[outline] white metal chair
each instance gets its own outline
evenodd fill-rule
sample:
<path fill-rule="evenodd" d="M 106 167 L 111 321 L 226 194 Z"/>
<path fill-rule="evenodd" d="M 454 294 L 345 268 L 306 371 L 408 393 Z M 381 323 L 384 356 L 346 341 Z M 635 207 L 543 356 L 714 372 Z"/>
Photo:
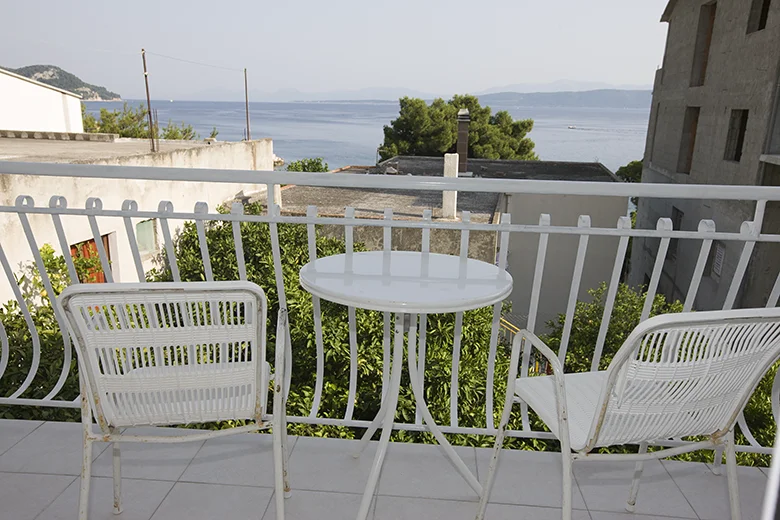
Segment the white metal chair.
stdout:
<path fill-rule="evenodd" d="M 77 346 L 80 374 L 84 436 L 79 518 L 86 520 L 88 513 L 93 441 L 113 442 L 114 514 L 122 512 L 119 442 L 148 442 L 165 443 L 195 441 L 273 427 L 273 442 L 277 519 L 284 519 L 284 496 L 289 487 L 287 480 L 286 424 L 282 391 L 287 316 L 284 308 L 279 311 L 275 373 L 271 376 L 270 365 L 265 361 L 267 300 L 261 288 L 249 281 L 227 282 L 112 284 L 82 284 L 68 287 L 59 298 L 68 319 L 69 330 Z M 160 426 L 240 419 L 251 420 L 252 424 L 230 429 L 172 436 L 122 434 L 123 428 L 142 425 Z M 273 424 L 266 408 L 269 383 L 275 378 Z M 93 432 L 92 421 L 93 412 L 100 432 Z"/>
<path fill-rule="evenodd" d="M 572 461 L 585 459 L 637 461 L 626 510 L 634 511 L 644 459 L 659 459 L 697 450 L 725 447 L 731 515 L 732 520 L 741 520 L 733 429 L 740 413 L 762 377 L 780 355 L 780 308 L 671 314 L 651 318 L 637 326 L 625 341 L 606 371 L 565 374 L 557 355 L 535 335 L 524 330 L 517 335 L 513 344 L 506 399 L 487 480 L 476 519 L 483 519 L 494 480 L 506 428 L 514 402 L 524 402 L 532 407 L 561 443 L 563 470 L 563 520 L 570 520 L 572 512 Z M 520 351 L 534 346 L 549 362 L 552 368 L 552 376 L 517 377 Z M 690 442 L 648 453 L 647 444 L 693 436 L 707 436 L 707 441 Z M 590 453 L 597 448 L 623 444 L 639 444 L 637 454 L 608 454 Z"/>

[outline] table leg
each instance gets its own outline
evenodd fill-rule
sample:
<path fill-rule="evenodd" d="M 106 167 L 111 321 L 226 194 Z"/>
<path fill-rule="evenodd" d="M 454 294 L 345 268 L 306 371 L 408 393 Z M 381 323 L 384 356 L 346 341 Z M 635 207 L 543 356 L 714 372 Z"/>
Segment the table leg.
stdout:
<path fill-rule="evenodd" d="M 390 384 L 383 404 L 384 414 L 382 418 L 383 424 L 383 429 L 361 503 L 357 518 L 359 520 L 363 520 L 367 518 L 385 455 L 388 447 L 396 410 L 401 378 L 401 368 L 403 363 L 404 315 L 400 313 L 396 315 L 394 347 L 392 361 L 392 370 Z M 380 410 L 378 417 L 382 415 Z"/>
<path fill-rule="evenodd" d="M 482 487 L 476 478 L 456 452 L 441 431 L 433 419 L 425 401 L 417 371 L 416 360 L 416 339 L 414 334 L 410 330 L 408 348 L 408 361 L 410 381 L 417 405 L 430 432 L 432 433 L 456 468 L 463 477 L 480 498 L 483 491 Z"/>

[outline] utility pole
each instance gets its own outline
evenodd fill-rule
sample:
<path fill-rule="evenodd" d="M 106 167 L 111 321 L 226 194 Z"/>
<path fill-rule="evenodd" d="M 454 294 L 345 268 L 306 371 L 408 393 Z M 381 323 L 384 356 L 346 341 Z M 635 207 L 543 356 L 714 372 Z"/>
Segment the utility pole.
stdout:
<path fill-rule="evenodd" d="M 147 102 L 148 116 L 150 137 L 151 149 L 152 153 L 156 151 L 154 136 L 154 129 L 152 115 L 152 111 L 150 101 L 150 94 L 148 78 L 148 74 L 146 60 L 145 49 L 142 48 L 141 52 L 142 56 Z"/>
<path fill-rule="evenodd" d="M 246 122 L 246 136 L 247 140 L 251 140 L 250 125 L 250 120 L 248 100 L 248 87 L 247 74 L 247 70 L 248 69 L 244 68 L 245 95 L 245 100 Z"/>

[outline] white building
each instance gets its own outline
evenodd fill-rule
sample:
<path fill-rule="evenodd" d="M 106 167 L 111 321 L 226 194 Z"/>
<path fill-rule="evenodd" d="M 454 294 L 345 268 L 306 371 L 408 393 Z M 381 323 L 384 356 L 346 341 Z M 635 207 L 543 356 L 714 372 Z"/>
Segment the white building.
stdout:
<path fill-rule="evenodd" d="M 33 80 L 0 68 L 0 130 L 10 130 L 40 132 L 62 132 L 83 133 L 83 125 L 79 95 Z"/>

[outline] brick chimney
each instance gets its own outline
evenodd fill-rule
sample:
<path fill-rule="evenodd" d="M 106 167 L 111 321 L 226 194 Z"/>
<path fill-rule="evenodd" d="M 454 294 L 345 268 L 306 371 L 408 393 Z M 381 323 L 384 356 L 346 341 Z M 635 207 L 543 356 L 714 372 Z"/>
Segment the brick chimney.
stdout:
<path fill-rule="evenodd" d="M 468 142 L 470 118 L 469 109 L 463 108 L 458 111 L 457 118 L 458 123 L 457 144 L 456 149 L 459 159 L 458 169 L 459 173 L 463 173 L 467 171 L 468 151 Z"/>

